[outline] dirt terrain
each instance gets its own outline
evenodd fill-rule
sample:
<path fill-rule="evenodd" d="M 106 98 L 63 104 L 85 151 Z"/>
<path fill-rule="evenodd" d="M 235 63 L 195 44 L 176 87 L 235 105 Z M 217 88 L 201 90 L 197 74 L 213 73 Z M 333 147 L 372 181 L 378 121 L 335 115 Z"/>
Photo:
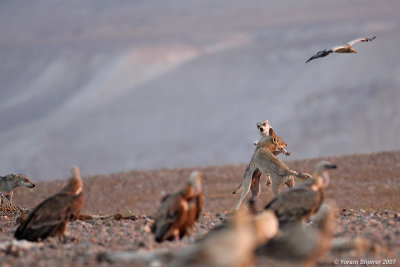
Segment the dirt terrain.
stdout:
<path fill-rule="evenodd" d="M 83 214 L 109 214 L 113 213 L 134 214 L 131 219 L 117 220 L 110 219 L 104 220 L 77 221 L 70 224 L 69 236 L 71 240 L 65 244 L 61 244 L 57 239 L 51 238 L 41 243 L 34 243 L 23 249 L 10 245 L 16 225 L 15 218 L 4 216 L 0 217 L 0 266 L 23 266 L 34 264 L 38 266 L 72 265 L 77 266 L 104 266 L 111 263 L 102 260 L 99 256 L 103 252 L 134 250 L 152 251 L 158 249 L 175 250 L 203 235 L 223 221 L 234 208 L 239 196 L 231 193 L 241 181 L 246 165 L 236 165 L 201 167 L 197 169 L 204 173 L 204 190 L 206 198 L 205 209 L 192 237 L 186 237 L 180 242 L 155 243 L 148 227 L 152 221 L 151 216 L 156 210 L 158 201 L 164 194 L 175 191 L 186 181 L 192 169 L 184 169 L 144 171 L 84 177 L 85 204 Z M 328 159 L 338 165 L 338 169 L 332 173 L 330 186 L 327 190 L 327 200 L 335 201 L 339 210 L 336 219 L 335 236 L 344 236 L 349 237 L 360 236 L 371 238 L 379 249 L 376 253 L 359 254 L 352 252 L 325 255 L 320 261 L 321 266 L 333 265 L 335 259 L 344 260 L 373 260 L 398 259 L 400 252 L 400 199 L 398 193 L 400 189 L 400 152 L 383 152 L 371 154 L 342 156 Z M 19 188 L 14 192 L 14 203 L 23 207 L 33 207 L 63 186 L 64 180 L 53 182 L 37 182 L 35 189 Z M 312 173 L 314 166 L 321 159 L 307 159 L 287 162 L 289 166 L 295 170 Z M 260 210 L 272 197 L 272 192 L 264 184 L 262 194 L 257 200 L 257 206 Z M 261 258 L 257 262 L 258 266 L 272 265 L 281 267 L 281 263 Z M 125 266 L 125 263 L 114 263 L 114 266 Z"/>

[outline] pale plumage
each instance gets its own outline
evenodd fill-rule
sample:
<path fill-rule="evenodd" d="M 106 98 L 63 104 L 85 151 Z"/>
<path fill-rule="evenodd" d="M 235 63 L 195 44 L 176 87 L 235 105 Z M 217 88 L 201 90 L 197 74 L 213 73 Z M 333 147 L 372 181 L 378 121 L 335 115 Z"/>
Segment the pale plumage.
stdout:
<path fill-rule="evenodd" d="M 328 206 L 324 206 L 323 211 L 321 208 L 322 218 L 323 218 L 320 224 L 310 227 L 304 228 L 303 224 L 299 221 L 291 224 L 283 228 L 279 234 L 264 245 L 257 248 L 256 254 L 265 256 L 281 260 L 290 261 L 298 263 L 303 263 L 304 265 L 313 266 L 320 256 L 330 249 L 334 228 L 334 218 L 332 209 Z"/>
<path fill-rule="evenodd" d="M 371 38 L 361 38 L 355 39 L 346 43 L 342 45 L 336 46 L 329 49 L 325 49 L 321 51 L 318 52 L 306 61 L 306 63 L 312 60 L 317 58 L 324 57 L 334 52 L 337 53 L 356 53 L 356 50 L 354 50 L 353 45 L 360 42 L 368 42 L 373 40 L 377 37 L 375 36 Z"/>
<path fill-rule="evenodd" d="M 226 223 L 209 232 L 206 236 L 192 245 L 184 248 L 175 255 L 174 260 L 167 266 L 181 267 L 185 266 L 198 267 L 202 266 L 225 267 L 233 267 L 254 266 L 254 251 L 257 246 L 263 244 L 276 235 L 278 231 L 278 223 L 276 217 L 272 212 L 268 211 L 263 212 L 254 216 L 248 209 L 241 209 L 236 211 L 232 218 Z"/>
<path fill-rule="evenodd" d="M 70 178 L 67 185 L 58 193 L 48 198 L 38 205 L 18 227 L 15 233 L 15 238 L 19 240 L 24 239 L 31 241 L 40 241 L 45 239 L 50 236 L 58 236 L 60 240 L 65 241 L 65 237 L 68 227 L 69 221 L 76 220 L 78 217 L 83 204 L 83 198 L 82 189 L 83 185 L 80 176 L 78 167 L 72 167 L 72 178 Z"/>

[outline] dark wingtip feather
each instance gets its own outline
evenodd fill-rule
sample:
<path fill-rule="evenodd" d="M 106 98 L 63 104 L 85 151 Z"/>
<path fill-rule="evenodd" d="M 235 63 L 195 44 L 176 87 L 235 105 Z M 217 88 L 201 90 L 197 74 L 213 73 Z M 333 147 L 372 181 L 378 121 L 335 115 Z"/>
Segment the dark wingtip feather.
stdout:
<path fill-rule="evenodd" d="M 17 229 L 14 234 L 14 236 L 17 240 L 21 240 L 24 239 L 33 242 L 37 242 L 41 240 L 43 240 L 50 236 L 50 235 L 54 229 L 54 226 L 48 226 L 42 227 L 38 229 L 33 230 L 29 228 L 25 228 L 22 224 Z"/>

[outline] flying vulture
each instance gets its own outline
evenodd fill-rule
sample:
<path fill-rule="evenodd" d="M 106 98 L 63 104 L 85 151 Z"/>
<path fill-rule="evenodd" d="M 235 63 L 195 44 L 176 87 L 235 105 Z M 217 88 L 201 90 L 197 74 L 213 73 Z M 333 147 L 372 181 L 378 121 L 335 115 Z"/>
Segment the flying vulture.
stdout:
<path fill-rule="evenodd" d="M 325 49 L 321 51 L 318 52 L 306 61 L 306 63 L 312 60 L 317 58 L 324 57 L 334 52 L 337 53 L 357 53 L 355 49 L 354 50 L 353 45 L 359 42 L 368 42 L 373 40 L 377 37 L 375 36 L 371 38 L 358 38 L 338 46 L 329 49 Z"/>

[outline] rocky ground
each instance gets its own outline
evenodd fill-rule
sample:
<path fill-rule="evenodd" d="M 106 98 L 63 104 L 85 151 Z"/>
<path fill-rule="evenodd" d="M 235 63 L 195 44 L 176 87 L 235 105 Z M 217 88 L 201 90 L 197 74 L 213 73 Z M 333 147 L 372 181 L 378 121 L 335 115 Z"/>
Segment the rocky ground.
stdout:
<path fill-rule="evenodd" d="M 177 190 L 186 180 L 192 169 L 159 170 L 153 171 L 139 171 L 90 177 L 84 177 L 85 204 L 83 214 L 104 214 L 119 213 L 133 215 L 128 219 L 117 220 L 113 219 L 77 221 L 70 224 L 69 241 L 63 245 L 56 238 L 51 238 L 41 243 L 26 243 L 22 247 L 11 242 L 16 225 L 14 217 L 1 216 L 0 220 L 0 266 L 24 266 L 28 265 L 43 266 L 69 265 L 78 266 L 103 266 L 111 264 L 98 256 L 105 252 L 132 250 L 151 251 L 159 250 L 174 251 L 192 242 L 219 224 L 231 213 L 239 196 L 231 193 L 240 182 L 246 165 L 231 165 L 198 168 L 204 173 L 204 188 L 206 199 L 205 209 L 192 237 L 185 237 L 181 242 L 167 242 L 160 244 L 154 242 L 149 227 L 152 221 L 151 216 L 156 210 L 158 201 L 164 194 Z M 335 237 L 350 237 L 361 236 L 371 239 L 378 251 L 365 253 L 353 251 L 324 255 L 319 262 L 322 266 L 334 265 L 336 259 L 344 266 L 347 261 L 358 261 L 362 266 L 362 260 L 377 260 L 383 265 L 383 260 L 398 260 L 400 253 L 400 199 L 398 194 L 400 187 L 400 152 L 384 152 L 380 153 L 329 158 L 340 167 L 332 173 L 331 185 L 327 190 L 327 200 L 335 202 L 338 208 L 335 232 Z M 64 184 L 63 180 L 54 182 L 38 182 L 34 189 L 18 188 L 14 195 L 14 203 L 23 207 L 33 207 L 45 198 L 58 190 Z M 300 171 L 311 172 L 319 159 L 288 161 L 290 167 Z M 271 191 L 264 186 L 263 191 L 257 202 L 259 210 L 273 197 Z M 257 260 L 257 266 L 282 266 L 281 263 L 261 258 Z M 112 263 L 116 266 L 125 266 L 127 263 Z M 395 262 L 394 266 L 399 266 L 399 262 Z M 388 261 L 384 263 L 390 264 L 394 261 Z"/>

